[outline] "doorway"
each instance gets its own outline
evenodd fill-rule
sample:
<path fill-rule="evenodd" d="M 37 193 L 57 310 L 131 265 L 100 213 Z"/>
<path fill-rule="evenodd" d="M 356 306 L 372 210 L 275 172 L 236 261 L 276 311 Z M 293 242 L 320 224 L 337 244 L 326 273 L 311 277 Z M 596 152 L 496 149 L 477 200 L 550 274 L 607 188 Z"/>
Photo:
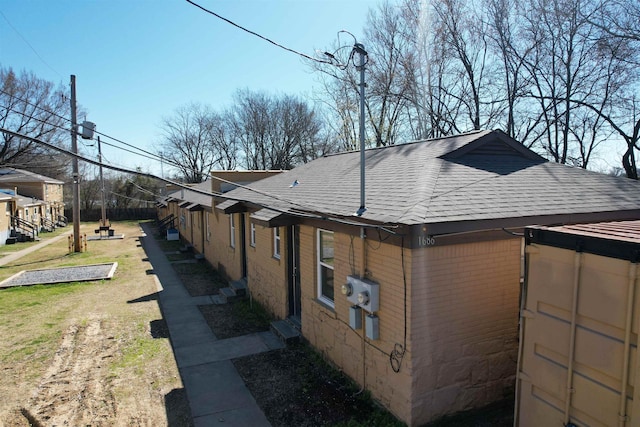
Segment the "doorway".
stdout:
<path fill-rule="evenodd" d="M 293 225 L 289 227 L 287 235 L 288 245 L 289 250 L 287 251 L 288 261 L 289 291 L 289 318 L 300 327 L 301 325 L 301 289 L 299 269 L 300 258 L 299 241 L 300 230 L 298 225 Z"/>

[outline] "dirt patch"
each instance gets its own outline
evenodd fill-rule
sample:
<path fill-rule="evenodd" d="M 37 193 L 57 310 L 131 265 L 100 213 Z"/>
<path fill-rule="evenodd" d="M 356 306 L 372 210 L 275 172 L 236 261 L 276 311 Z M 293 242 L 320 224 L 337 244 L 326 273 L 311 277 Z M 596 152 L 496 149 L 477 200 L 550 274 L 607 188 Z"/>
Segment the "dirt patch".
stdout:
<path fill-rule="evenodd" d="M 200 261 L 195 263 L 174 263 L 171 265 L 180 278 L 184 286 L 191 296 L 195 296 L 212 295 L 217 294 L 220 288 L 228 286 L 228 283 L 205 261 Z"/>
<path fill-rule="evenodd" d="M 30 400 L 21 412 L 30 419 L 39 421 L 45 425 L 108 425 L 110 421 L 117 417 L 117 407 L 113 392 L 113 385 L 108 372 L 108 362 L 116 355 L 117 346 L 113 345 L 114 337 L 105 335 L 101 319 L 93 318 L 83 325 L 75 323 L 66 331 L 52 362 Z"/>
<path fill-rule="evenodd" d="M 360 391 L 355 384 L 330 366 L 314 351 L 304 344 L 299 344 L 283 349 L 237 359 L 233 363 L 254 397 L 273 426 L 291 426 L 308 427 L 322 425 L 403 426 L 392 415 L 375 405 L 369 397 L 368 393 Z"/>
<path fill-rule="evenodd" d="M 231 303 L 219 305 L 206 305 L 198 307 L 205 318 L 214 335 L 219 339 L 224 339 L 269 330 L 271 320 L 261 307 L 256 304 L 250 304 L 248 300 L 242 300 Z"/>

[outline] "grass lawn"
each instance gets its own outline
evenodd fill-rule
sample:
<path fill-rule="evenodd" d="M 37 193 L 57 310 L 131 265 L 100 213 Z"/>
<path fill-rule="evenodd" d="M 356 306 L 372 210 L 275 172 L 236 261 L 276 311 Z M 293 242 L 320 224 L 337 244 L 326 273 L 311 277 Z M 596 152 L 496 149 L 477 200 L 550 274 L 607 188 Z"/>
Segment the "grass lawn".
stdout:
<path fill-rule="evenodd" d="M 119 240 L 89 241 L 86 253 L 68 253 L 67 238 L 54 243 L 0 268 L 0 281 L 22 270 L 113 262 L 118 262 L 117 270 L 112 280 L 12 288 L 0 290 L 0 368 L 0 426 L 28 425 L 35 420 L 50 425 L 189 425 L 190 417 L 180 378 L 166 334 L 152 334 L 153 326 L 163 323 L 157 300 L 153 297 L 157 289 L 153 277 L 146 273 L 151 268 L 140 242 L 141 230 L 137 222 L 120 222 L 113 225 L 126 238 Z M 93 233 L 94 224 L 82 224 L 81 233 Z M 20 250 L 30 244 L 11 244 Z"/>

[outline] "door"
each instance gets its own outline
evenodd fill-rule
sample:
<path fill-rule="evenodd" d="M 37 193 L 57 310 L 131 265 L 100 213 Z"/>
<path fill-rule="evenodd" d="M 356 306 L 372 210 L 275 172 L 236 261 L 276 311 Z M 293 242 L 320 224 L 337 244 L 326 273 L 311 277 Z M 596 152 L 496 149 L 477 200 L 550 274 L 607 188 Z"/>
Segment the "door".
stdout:
<path fill-rule="evenodd" d="M 288 257 L 289 292 L 289 317 L 300 325 L 301 323 L 301 291 L 299 269 L 300 256 L 299 247 L 299 226 L 293 225 L 289 227 L 287 235 L 289 251 L 287 251 Z"/>
<path fill-rule="evenodd" d="M 247 252 L 246 237 L 247 235 L 246 230 L 247 222 L 245 219 L 245 215 L 243 212 L 240 216 L 240 231 L 241 235 L 240 237 L 241 255 L 241 259 L 242 277 L 245 278 L 247 277 Z"/>

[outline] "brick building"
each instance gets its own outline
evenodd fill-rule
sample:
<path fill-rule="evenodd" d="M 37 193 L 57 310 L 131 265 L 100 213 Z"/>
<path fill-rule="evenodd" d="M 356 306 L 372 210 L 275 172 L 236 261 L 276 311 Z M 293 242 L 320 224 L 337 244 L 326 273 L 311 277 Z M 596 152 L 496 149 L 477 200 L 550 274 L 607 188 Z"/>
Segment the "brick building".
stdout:
<path fill-rule="evenodd" d="M 58 222 L 62 223 L 66 223 L 66 218 L 64 218 L 64 201 L 63 192 L 64 182 L 29 171 L 6 167 L 0 169 L 0 188 L 4 188 L 13 190 L 24 198 L 29 198 L 40 201 L 41 207 L 38 212 L 38 218 L 42 218 L 43 222 L 47 222 L 47 227 L 57 225 Z"/>
<path fill-rule="evenodd" d="M 457 136 L 366 150 L 365 212 L 355 216 L 360 207 L 360 152 L 331 154 L 292 170 L 217 196 L 209 220 L 212 245 L 217 248 L 208 260 L 234 280 L 246 278 L 250 293 L 278 318 L 289 319 L 317 350 L 371 393 L 381 403 L 409 425 L 419 425 L 443 415 L 488 404 L 512 394 L 516 371 L 519 295 L 522 270 L 522 239 L 518 234 L 526 225 L 587 222 L 591 221 L 640 218 L 640 183 L 550 163 L 499 131 L 480 131 Z"/>

